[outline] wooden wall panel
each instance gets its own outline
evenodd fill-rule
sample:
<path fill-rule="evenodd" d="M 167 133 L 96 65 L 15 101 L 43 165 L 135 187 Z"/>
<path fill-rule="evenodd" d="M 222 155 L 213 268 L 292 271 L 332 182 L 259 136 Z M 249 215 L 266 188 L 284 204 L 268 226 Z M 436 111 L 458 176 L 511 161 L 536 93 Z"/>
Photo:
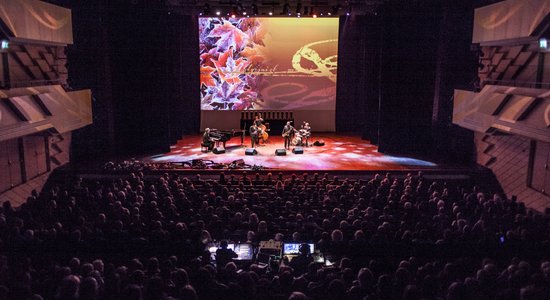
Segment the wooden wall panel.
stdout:
<path fill-rule="evenodd" d="M 0 142 L 0 192 L 6 191 L 12 187 L 22 183 L 22 178 L 21 173 L 18 143 L 17 139 L 13 139 L 9 140 Z"/>
<path fill-rule="evenodd" d="M 479 60 L 481 66 L 478 70 L 478 75 L 481 80 L 483 85 L 486 83 L 492 83 L 500 81 L 506 84 L 531 87 L 536 80 L 538 57 L 538 44 L 533 42 L 528 44 L 517 46 L 488 46 L 482 47 L 482 55 Z"/>
<path fill-rule="evenodd" d="M 27 179 L 33 178 L 39 175 L 37 157 L 37 151 L 38 151 L 36 143 L 34 137 L 30 136 L 23 138 L 24 158 L 25 164 L 25 168 Z"/>
<path fill-rule="evenodd" d="M 9 161 L 8 149 L 6 145 L 7 141 L 5 142 L 0 142 L 0 192 L 2 192 L 10 188 L 11 186 L 10 159 Z"/>
<path fill-rule="evenodd" d="M 509 135 L 490 135 L 475 132 L 475 145 L 477 150 L 486 154 L 493 158 L 482 163 L 480 155 L 477 159 L 478 163 L 483 164 L 491 169 L 502 186 L 508 197 L 517 196 L 519 201 L 523 201 L 528 207 L 541 211 L 550 206 L 550 197 L 528 186 L 528 170 L 530 139 L 521 136 Z"/>
<path fill-rule="evenodd" d="M 23 142 L 25 162 L 25 166 L 27 177 L 27 179 L 31 179 L 40 175 L 47 172 L 47 162 L 45 144 L 44 140 L 44 136 L 40 135 L 34 136 L 27 136 L 23 138 Z"/>
<path fill-rule="evenodd" d="M 41 85 L 45 83 L 50 84 L 66 84 L 68 78 L 66 65 L 67 60 L 64 47 L 60 46 L 41 46 L 29 45 L 18 43 L 11 43 L 8 55 L 8 59 L 10 71 L 10 79 L 12 87 L 21 87 Z"/>
<path fill-rule="evenodd" d="M 550 152 L 550 143 L 535 142 L 535 148 L 533 160 L 533 170 L 531 184 L 532 187 L 537 190 L 550 192 L 550 189 L 546 189 L 546 184 L 547 176 L 550 177 L 548 173 L 548 160 Z"/>

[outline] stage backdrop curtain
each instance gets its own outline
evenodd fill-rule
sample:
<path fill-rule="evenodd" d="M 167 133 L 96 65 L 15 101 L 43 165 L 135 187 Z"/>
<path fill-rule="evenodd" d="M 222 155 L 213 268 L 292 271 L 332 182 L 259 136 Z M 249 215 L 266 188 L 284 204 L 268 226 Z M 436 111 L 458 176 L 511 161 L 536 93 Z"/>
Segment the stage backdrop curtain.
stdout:
<path fill-rule="evenodd" d="M 77 156 L 85 160 L 92 154 L 95 158 L 103 154 L 107 156 L 162 152 L 169 151 L 169 146 L 173 144 L 185 134 L 195 134 L 198 130 L 200 113 L 198 88 L 199 84 L 197 32 L 197 21 L 195 16 L 184 16 L 171 13 L 162 5 L 156 2 L 138 2 L 132 5 L 121 3 L 112 3 L 101 5 L 101 1 L 76 2 L 73 7 L 75 18 L 75 46 L 70 48 L 69 59 L 70 84 L 76 87 L 85 87 L 92 88 L 94 100 L 94 124 L 76 136 L 75 144 L 80 143 L 85 146 L 75 147 Z"/>
<path fill-rule="evenodd" d="M 336 131 L 341 132 L 352 132 L 360 134 L 373 143 L 377 143 L 379 80 L 380 20 L 378 15 L 366 15 L 340 16 L 340 23 L 337 94 L 336 113 Z"/>
<path fill-rule="evenodd" d="M 441 17 L 440 2 L 435 0 L 429 0 L 422 2 L 414 3 L 395 1 L 385 4 L 382 12 L 383 26 L 382 57 L 381 86 L 380 129 L 379 151 L 385 153 L 404 154 L 408 153 L 421 154 L 429 152 L 431 141 L 431 120 L 433 104 L 439 31 Z"/>

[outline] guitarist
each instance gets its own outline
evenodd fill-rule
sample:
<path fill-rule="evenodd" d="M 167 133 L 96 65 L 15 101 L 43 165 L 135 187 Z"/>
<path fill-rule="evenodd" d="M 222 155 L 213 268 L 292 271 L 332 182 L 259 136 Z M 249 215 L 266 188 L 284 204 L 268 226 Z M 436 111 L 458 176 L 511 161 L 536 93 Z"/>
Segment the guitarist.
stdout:
<path fill-rule="evenodd" d="M 282 136 L 284 139 L 284 145 L 285 149 L 290 149 L 291 143 L 291 136 L 295 129 L 294 128 L 291 124 L 291 121 L 288 121 L 284 127 L 283 129 Z"/>

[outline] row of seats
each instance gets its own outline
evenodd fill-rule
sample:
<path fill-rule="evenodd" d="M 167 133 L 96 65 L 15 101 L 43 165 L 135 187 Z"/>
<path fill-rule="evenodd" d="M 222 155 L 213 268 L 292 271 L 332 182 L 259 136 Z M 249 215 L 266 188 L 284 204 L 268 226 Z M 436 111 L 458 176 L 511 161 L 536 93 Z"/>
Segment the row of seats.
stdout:
<path fill-rule="evenodd" d="M 340 179 L 327 175 L 326 179 L 305 186 L 298 176 L 286 175 L 267 185 L 227 184 L 226 175 L 206 179 L 178 174 L 146 175 L 140 172 L 117 173 L 109 177 L 88 175 L 50 182 L 49 187 L 40 193 L 34 192 L 23 206 L 15 208 L 5 201 L 0 213 L 0 299 L 301 299 L 548 299 L 550 294 L 550 215 L 531 212 L 519 201 L 482 189 L 484 182 L 473 185 L 464 180 L 429 180 L 423 174 L 358 176 L 353 180 Z M 237 261 L 215 266 L 209 247 L 213 242 L 226 239 L 258 247 L 261 241 L 314 244 L 315 250 L 330 257 L 332 267 L 328 268 L 307 254 L 295 263 L 269 263 L 263 266 L 255 261 L 242 265 Z M 260 175 L 262 181 L 267 181 L 267 175 Z"/>

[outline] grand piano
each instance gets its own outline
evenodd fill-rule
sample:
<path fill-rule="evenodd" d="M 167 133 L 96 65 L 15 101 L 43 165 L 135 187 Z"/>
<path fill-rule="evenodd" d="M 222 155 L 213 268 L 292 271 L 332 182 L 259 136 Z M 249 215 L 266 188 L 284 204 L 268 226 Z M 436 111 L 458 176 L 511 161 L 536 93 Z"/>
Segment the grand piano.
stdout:
<path fill-rule="evenodd" d="M 212 129 L 211 129 L 209 134 L 212 141 L 216 142 L 216 147 L 218 147 L 220 143 L 222 143 L 224 148 L 226 147 L 226 142 L 230 140 L 231 140 L 232 137 L 240 137 L 241 146 L 244 145 L 244 141 L 245 131 L 241 129 L 224 130 Z"/>

